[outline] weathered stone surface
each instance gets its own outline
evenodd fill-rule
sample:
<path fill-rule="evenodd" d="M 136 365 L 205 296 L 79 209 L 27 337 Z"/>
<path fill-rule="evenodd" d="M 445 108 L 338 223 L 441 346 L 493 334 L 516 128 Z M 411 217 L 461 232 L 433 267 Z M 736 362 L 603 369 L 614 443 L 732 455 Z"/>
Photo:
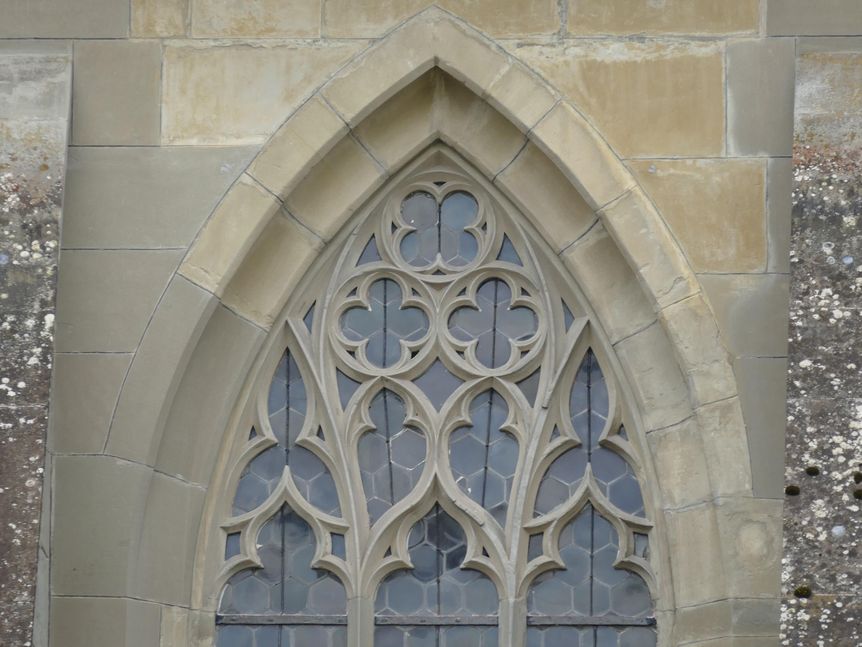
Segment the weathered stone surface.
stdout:
<path fill-rule="evenodd" d="M 73 3 L 66 0 L 3 0 L 0 6 L 0 15 L 4 16 L 0 24 L 0 38 L 124 38 L 128 36 L 129 24 L 129 3 L 112 0 L 77 0 Z"/>
<path fill-rule="evenodd" d="M 164 65 L 162 142 L 168 144 L 239 144 L 262 143 L 311 91 L 362 47 L 362 43 L 351 41 L 306 46 L 280 43 L 276 41 L 252 45 L 201 42 L 183 43 L 177 41 L 166 47 Z"/>
<path fill-rule="evenodd" d="M 856 0 L 818 0 L 814 2 L 807 0 L 767 0 L 767 34 L 772 35 L 857 35 L 862 33 L 862 5 Z"/>
<path fill-rule="evenodd" d="M 66 48 L 46 46 L 43 54 L 38 47 L 3 47 L 0 51 L 0 644 L 23 645 L 31 640 L 34 612 L 39 525 L 53 348 L 55 282 L 71 85 L 71 57 Z M 4 10 L 0 33 L 7 29 L 8 21 L 17 9 Z"/>
<path fill-rule="evenodd" d="M 557 4 L 552 0 L 528 0 L 516 3 L 482 0 L 466 3 L 455 0 L 442 0 L 438 5 L 453 12 L 475 27 L 496 37 L 513 37 L 553 33 L 561 29 Z M 432 3 L 427 0 L 389 0 L 382 2 L 375 0 L 326 0 L 324 8 L 324 35 L 330 37 L 377 37 L 393 26 Z"/>
<path fill-rule="evenodd" d="M 691 419 L 666 429 L 649 433 L 647 437 L 655 467 L 662 499 L 668 509 L 676 509 L 707 501 L 712 496 L 706 454 L 700 432 L 695 421 Z"/>
<path fill-rule="evenodd" d="M 658 2 L 647 0 L 568 0 L 568 31 L 575 35 L 599 35 L 603 34 L 644 35 L 677 33 L 688 34 L 708 34 L 749 33 L 758 31 L 760 19 L 760 9 L 758 0 L 723 0 L 717 3 L 710 0 L 662 0 Z"/>
<path fill-rule="evenodd" d="M 769 160 L 767 168 L 767 211 L 768 255 L 767 271 L 772 272 L 788 273 L 790 269 L 790 248 L 792 181 L 793 175 L 791 158 L 776 158 Z"/>
<path fill-rule="evenodd" d="M 702 156 L 722 155 L 724 148 L 725 113 L 724 106 L 724 52 L 720 45 L 701 43 L 696 44 L 598 40 L 569 45 L 530 45 L 513 47 L 513 53 L 538 70 L 558 89 L 584 111 L 618 154 L 624 157 Z"/>
<path fill-rule="evenodd" d="M 197 0 L 193 3 L 191 12 L 192 35 L 199 38 L 216 37 L 267 38 L 274 37 L 319 37 L 321 30 L 321 0 L 258 0 L 238 3 L 231 0 Z"/>
<path fill-rule="evenodd" d="M 130 147 L 75 147 L 69 150 L 67 187 L 64 206 L 63 248 L 138 248 L 183 247 L 188 245 L 225 191 L 238 176 L 256 150 L 252 148 Z"/>
<path fill-rule="evenodd" d="M 86 597 L 58 597 L 53 600 L 51 624 L 52 645 L 61 645 L 65 647 L 91 647 L 95 645 L 116 645 L 121 644 L 125 647 L 152 647 L 159 644 L 160 606 L 154 603 L 124 598 Z"/>
<path fill-rule="evenodd" d="M 730 272 L 763 271 L 766 265 L 765 163 L 761 160 L 643 160 L 629 163 L 647 193 L 653 200 L 675 236 L 679 241 L 696 272 Z"/>
<path fill-rule="evenodd" d="M 787 355 L 788 297 L 788 276 L 779 274 L 739 274 L 735 275 L 701 275 L 699 278 L 712 307 L 730 353 L 736 357 L 783 357 Z"/>
<path fill-rule="evenodd" d="M 131 0 L 131 37 L 136 38 L 185 36 L 188 31 L 189 0 Z"/>
<path fill-rule="evenodd" d="M 728 153 L 732 155 L 790 155 L 792 145 L 794 84 L 795 80 L 795 40 L 788 38 L 772 38 L 766 39 L 733 41 L 727 47 L 727 85 Z"/>
<path fill-rule="evenodd" d="M 75 44 L 75 71 L 73 79 L 72 126 L 72 143 L 82 145 L 151 145 L 159 143 L 160 115 L 161 44 L 157 42 L 142 42 L 105 40 L 101 41 L 83 41 Z"/>
<path fill-rule="evenodd" d="M 64 271 L 60 273 L 57 301 L 56 349 L 61 352 L 128 352 L 136 349 L 151 315 L 182 255 L 182 250 L 68 250 L 64 252 Z"/>

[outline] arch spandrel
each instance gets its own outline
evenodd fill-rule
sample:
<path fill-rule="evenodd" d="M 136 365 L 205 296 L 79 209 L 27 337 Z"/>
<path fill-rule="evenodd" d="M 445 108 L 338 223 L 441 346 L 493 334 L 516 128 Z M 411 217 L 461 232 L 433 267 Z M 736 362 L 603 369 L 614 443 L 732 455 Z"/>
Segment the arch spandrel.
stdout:
<path fill-rule="evenodd" d="M 673 644 L 673 623 L 684 607 L 699 607 L 734 598 L 765 595 L 731 573 L 702 574 L 703 564 L 721 564 L 730 550 L 738 561 L 747 559 L 743 544 L 729 548 L 718 537 L 735 538 L 739 526 L 758 513 L 749 511 L 750 480 L 744 423 L 736 414 L 735 382 L 711 316 L 699 297 L 696 280 L 663 221 L 617 157 L 587 122 L 539 79 L 490 42 L 445 12 L 433 8 L 404 24 L 360 56 L 331 82 L 333 86 L 380 71 L 379 80 L 354 93 L 358 107 L 348 112 L 325 87 L 287 120 L 217 209 L 188 254 L 179 273 L 219 297 L 237 291 L 236 277 L 244 276 L 243 285 L 254 286 L 256 273 L 290 265 L 290 259 L 275 253 L 279 246 L 260 240 L 270 221 L 280 218 L 309 234 L 310 245 L 298 254 L 308 264 L 329 240 L 288 208 L 297 187 L 323 164 L 346 173 L 330 155 L 346 138 L 358 143 L 374 169 L 334 218 L 344 224 L 408 157 L 438 137 L 486 174 L 515 165 L 520 149 L 501 163 L 509 149 L 476 128 L 464 139 L 436 112 L 434 128 L 428 129 L 427 116 L 417 112 L 418 121 L 388 162 L 373 158 L 374 142 L 361 140 L 362 129 L 395 94 L 436 66 L 471 90 L 505 132 L 507 121 L 518 134 L 511 139 L 540 150 L 583 199 L 596 223 L 575 235 L 562 258 L 595 306 L 596 320 L 612 339 L 622 381 L 630 386 L 635 411 L 644 419 L 644 432 L 632 438 L 649 472 L 645 480 L 663 486 L 656 489 L 657 528 L 671 546 L 655 569 L 665 575 L 657 609 L 663 623 L 662 644 Z M 223 543 L 211 541 L 219 487 L 212 487 L 200 527 L 196 571 L 190 606 L 195 621 L 189 631 L 189 644 L 206 643 L 214 605 L 210 597 Z M 653 477 L 658 463 L 652 436 L 680 431 L 682 460 L 701 465 L 704 455 L 709 473 L 692 475 L 705 484 L 702 500 L 686 499 L 687 483 Z M 239 413 L 222 425 L 199 430 L 171 423 L 184 418 L 195 403 L 176 400 L 166 404 L 167 424 L 155 432 L 154 446 L 170 444 L 160 435 L 189 434 L 201 442 L 223 444 L 222 456 L 203 473 L 221 474 L 231 455 L 224 434 L 241 424 Z M 225 296 L 227 308 L 252 325 L 269 331 L 290 295 L 276 288 L 268 295 L 245 295 L 256 302 L 256 312 L 248 312 Z M 384 45 L 399 38 L 417 42 L 418 58 L 389 58 Z M 709 455 L 714 451 L 742 458 L 741 472 L 729 477 Z M 669 396 L 674 404 L 652 420 L 653 405 Z M 542 112 L 528 101 L 529 96 L 552 96 Z M 189 368 L 207 364 L 196 348 L 190 351 Z M 719 394 L 703 386 L 718 375 L 725 386 Z M 231 234 L 215 254 L 206 249 L 227 231 Z M 734 622 L 729 618 L 716 635 L 733 636 Z M 182 474 L 182 457 L 174 457 L 172 473 Z M 527 217 L 541 222 L 541 212 L 521 208 Z M 204 338 L 215 321 L 198 323 Z M 197 379 L 188 368 L 177 380 Z M 501 181 L 494 184 L 511 200 Z"/>

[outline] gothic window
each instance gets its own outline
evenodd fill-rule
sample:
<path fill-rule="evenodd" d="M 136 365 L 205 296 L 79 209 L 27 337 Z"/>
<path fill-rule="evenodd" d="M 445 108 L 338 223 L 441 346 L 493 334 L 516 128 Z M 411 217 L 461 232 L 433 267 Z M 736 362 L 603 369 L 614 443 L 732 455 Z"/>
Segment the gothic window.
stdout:
<path fill-rule="evenodd" d="M 396 647 L 652 647 L 655 642 L 649 547 L 651 525 L 638 477 L 640 469 L 625 427 L 633 428 L 608 350 L 565 270 L 521 216 L 487 184 L 460 168 L 437 162 L 412 171 L 386 192 L 320 262 L 287 309 L 285 323 L 258 391 L 252 395 L 236 474 L 232 509 L 224 523 L 224 585 L 216 616 L 217 647 L 359 646 Z"/>

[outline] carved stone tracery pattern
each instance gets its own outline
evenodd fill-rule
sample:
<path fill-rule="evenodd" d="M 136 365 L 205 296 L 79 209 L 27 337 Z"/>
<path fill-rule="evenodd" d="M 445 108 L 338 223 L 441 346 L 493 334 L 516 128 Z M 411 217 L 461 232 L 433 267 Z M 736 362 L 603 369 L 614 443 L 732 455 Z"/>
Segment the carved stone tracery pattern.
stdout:
<path fill-rule="evenodd" d="M 528 645 L 539 647 L 655 644 L 648 539 L 651 526 L 637 477 L 637 461 L 625 430 L 628 413 L 615 379 L 600 366 L 606 351 L 557 260 L 510 205 L 469 172 L 448 163 L 422 167 L 392 187 L 308 282 L 309 287 L 288 309 L 281 355 L 267 394 L 260 394 L 246 449 L 242 453 L 232 515 L 223 525 L 227 537 L 218 633 L 218 646 L 284 647 L 313 640 L 324 646 Z"/>

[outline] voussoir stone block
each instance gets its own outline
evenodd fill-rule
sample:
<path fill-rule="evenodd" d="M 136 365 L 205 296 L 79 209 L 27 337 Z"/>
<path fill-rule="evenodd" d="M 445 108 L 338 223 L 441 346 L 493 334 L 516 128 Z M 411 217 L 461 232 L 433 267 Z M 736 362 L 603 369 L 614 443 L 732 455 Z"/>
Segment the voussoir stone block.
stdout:
<path fill-rule="evenodd" d="M 698 287 L 686 261 L 663 221 L 641 189 L 634 189 L 601 210 L 600 214 L 605 227 L 616 241 L 641 282 L 648 290 L 659 309 L 697 293 Z"/>
<path fill-rule="evenodd" d="M 50 644 L 59 647 L 91 647 L 95 645 L 134 647 L 154 647 L 160 643 L 160 605 L 144 601 L 126 598 L 96 597 L 54 597 L 51 602 Z"/>
<path fill-rule="evenodd" d="M 629 163 L 646 193 L 651 197 L 690 260 L 694 270 L 700 272 L 743 272 L 764 271 L 766 264 L 766 231 L 765 160 L 642 160 Z"/>
<path fill-rule="evenodd" d="M 721 45 L 708 43 L 680 43 L 591 40 L 572 45 L 536 45 L 519 47 L 514 53 L 538 71 L 587 115 L 617 153 L 623 157 L 712 156 L 723 154 L 725 123 L 724 96 L 724 52 Z"/>
<path fill-rule="evenodd" d="M 160 109 L 161 43 L 150 41 L 102 40 L 76 42 L 74 49 L 74 66 L 72 104 L 72 143 L 80 145 L 158 145 L 160 129 Z"/>
<path fill-rule="evenodd" d="M 599 322 L 613 343 L 618 341 L 648 326 L 656 320 L 656 316 L 640 285 L 619 249 L 601 223 L 597 224 L 563 252 L 562 259 L 575 278 L 579 286 L 584 292 L 587 300 L 598 316 Z"/>
<path fill-rule="evenodd" d="M 199 38 L 218 38 L 222 37 L 239 38 L 311 38 L 320 36 L 321 18 L 321 0 L 257 0 L 253 2 L 234 2 L 230 0 L 195 0 L 192 5 L 191 22 L 193 36 Z"/>
<path fill-rule="evenodd" d="M 568 0 L 568 31 L 576 35 L 651 35 L 674 34 L 708 35 L 758 32 L 760 18 L 759 0 L 668 0 L 657 2 L 653 0 Z"/>
<path fill-rule="evenodd" d="M 226 285 L 268 222 L 274 217 L 281 205 L 271 194 L 255 182 L 253 178 L 243 175 L 226 195 L 206 224 L 179 269 L 179 273 L 194 283 L 217 295 L 221 296 Z"/>
<path fill-rule="evenodd" d="M 437 4 L 456 13 L 470 24 L 495 37 L 515 37 L 554 33 L 560 29 L 557 3 L 553 0 L 527 0 L 520 2 L 500 2 L 493 0 L 483 0 L 467 3 L 456 0 L 441 0 Z M 393 26 L 431 4 L 430 0 L 390 0 L 383 2 L 376 0 L 327 0 L 324 9 L 324 35 L 331 37 L 377 37 Z"/>
<path fill-rule="evenodd" d="M 361 48 L 362 44 L 355 41 L 308 45 L 270 41 L 257 42 L 253 45 L 203 41 L 189 42 L 175 41 L 165 47 L 162 142 L 166 144 L 239 144 L 262 143 L 320 82 L 331 74 Z"/>
<path fill-rule="evenodd" d="M 181 258 L 182 251 L 172 250 L 64 250 L 63 255 L 63 269 L 59 274 L 57 299 L 56 352 L 129 352 L 136 349 L 147 323 Z"/>
<path fill-rule="evenodd" d="M 634 180 L 604 141 L 576 110 L 564 103 L 560 103 L 548 113 L 530 133 L 530 138 L 552 159 L 578 190 L 591 209 L 598 209 L 613 201 L 634 186 Z"/>
<path fill-rule="evenodd" d="M 136 38 L 154 38 L 186 36 L 188 30 L 189 0 L 131 0 L 131 37 Z"/>
<path fill-rule="evenodd" d="M 554 106 L 558 100 L 543 81 L 531 70 L 523 64 L 514 62 L 491 84 L 486 93 L 487 100 L 497 107 L 525 132 L 531 130 Z"/>
<path fill-rule="evenodd" d="M 780 567 L 782 552 L 782 500 L 739 497 L 720 500 L 716 509 L 720 540 L 724 549 L 727 562 L 735 565 L 734 569 L 728 569 L 727 578 L 730 593 L 741 597 L 777 599 L 780 595 Z"/>
<path fill-rule="evenodd" d="M 54 360 L 54 378 L 51 402 L 51 429 L 48 436 L 51 450 L 56 454 L 71 453 L 101 453 L 104 448 L 113 414 L 123 381 L 132 359 L 132 354 L 94 353 L 56 354 Z"/>
<path fill-rule="evenodd" d="M 729 355 L 722 341 L 717 324 L 709 307 L 704 298 L 698 294 L 669 306 L 661 312 L 660 318 L 675 349 L 692 388 L 692 392 L 698 404 L 709 403 L 735 395 L 737 391 Z"/>
<path fill-rule="evenodd" d="M 665 513 L 668 545 L 673 558 L 674 568 L 673 572 L 676 607 L 687 607 L 720 600 L 726 598 L 727 586 L 727 565 L 722 558 L 723 553 L 718 521 L 715 506 L 709 503 Z"/>
<path fill-rule="evenodd" d="M 451 18 L 435 23 L 434 35 L 436 46 L 436 58 L 437 66 L 463 83 L 477 94 L 482 95 L 510 64 L 509 56 L 498 46 L 491 45 L 473 29 Z"/>
<path fill-rule="evenodd" d="M 341 119 L 321 98 L 314 96 L 305 103 L 280 127 L 255 159 L 248 172 L 271 192 L 284 198 L 296 184 L 347 132 L 347 126 Z"/>
<path fill-rule="evenodd" d="M 596 220 L 594 212 L 575 188 L 548 157 L 535 144 L 529 143 L 506 169 L 497 176 L 495 182 L 531 221 L 554 251 L 559 253 L 585 233 Z"/>
<path fill-rule="evenodd" d="M 708 465 L 713 492 L 717 495 L 732 495 L 737 494 L 750 496 L 752 492 L 751 464 L 748 445 L 747 432 L 738 397 L 732 397 L 725 400 L 698 408 L 696 416 L 706 453 L 709 458 Z"/>
<path fill-rule="evenodd" d="M 656 430 L 676 424 L 691 416 L 692 412 L 687 386 L 674 355 L 672 346 L 660 324 L 656 323 L 619 342 L 614 346 L 634 391 L 648 430 Z"/>
<path fill-rule="evenodd" d="M 64 248 L 151 248 L 188 246 L 227 188 L 236 180 L 254 152 L 254 148 L 190 147 L 71 147 L 68 156 L 67 187 L 64 202 L 62 244 Z"/>
<path fill-rule="evenodd" d="M 667 509 L 676 509 L 707 501 L 712 495 L 704 445 L 697 424 L 692 418 L 677 425 L 647 434 L 647 438 L 661 493 L 661 500 Z"/>
<path fill-rule="evenodd" d="M 265 328 L 269 328 L 284 304 L 292 289 L 298 282 L 323 247 L 323 241 L 305 227 L 285 213 L 271 219 L 250 251 L 248 259 L 239 269 L 225 289 L 223 301 L 227 306 Z"/>
<path fill-rule="evenodd" d="M 317 164 L 286 199 L 285 204 L 290 213 L 324 240 L 330 240 L 354 211 L 360 207 L 385 178 L 385 171 L 353 137 L 344 137 L 321 162 Z"/>

